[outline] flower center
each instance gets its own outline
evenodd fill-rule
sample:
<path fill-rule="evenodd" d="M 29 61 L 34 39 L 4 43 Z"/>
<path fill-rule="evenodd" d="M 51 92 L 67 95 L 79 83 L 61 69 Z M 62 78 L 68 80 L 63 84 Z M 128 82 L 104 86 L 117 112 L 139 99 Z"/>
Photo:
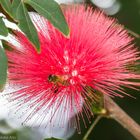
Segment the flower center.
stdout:
<path fill-rule="evenodd" d="M 58 86 L 62 85 L 64 86 L 75 85 L 77 82 L 78 84 L 79 74 L 78 69 L 76 69 L 76 59 L 73 59 L 73 61 L 70 61 L 69 56 L 69 54 L 67 50 L 65 50 L 63 55 L 64 61 L 62 69 L 62 73 L 60 75 L 58 74 L 50 74 L 48 77 L 48 81 L 52 83 L 55 83 L 53 84 Z"/>
<path fill-rule="evenodd" d="M 71 71 L 72 72 L 67 73 L 69 71 L 69 67 L 66 67 L 65 65 L 64 70 L 66 73 L 66 74 L 65 74 L 61 76 L 62 75 L 58 75 L 50 74 L 48 77 L 48 81 L 55 84 L 56 85 L 60 85 L 67 86 L 71 84 L 72 85 L 74 85 L 76 82 L 75 78 L 78 77 L 78 71 L 76 69 Z"/>
<path fill-rule="evenodd" d="M 78 75 L 78 71 L 77 70 L 73 70 L 71 74 L 73 77 L 77 76 Z"/>

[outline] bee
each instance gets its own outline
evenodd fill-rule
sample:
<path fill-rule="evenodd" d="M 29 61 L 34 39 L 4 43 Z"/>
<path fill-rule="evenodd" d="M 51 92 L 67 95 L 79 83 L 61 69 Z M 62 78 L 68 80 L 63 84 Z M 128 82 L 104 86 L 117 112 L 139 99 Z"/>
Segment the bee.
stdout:
<path fill-rule="evenodd" d="M 55 75 L 51 75 L 51 73 L 48 77 L 48 81 L 54 83 L 55 83 L 60 79 Z"/>
<path fill-rule="evenodd" d="M 59 90 L 60 85 L 61 86 L 65 86 L 69 84 L 68 83 L 66 80 L 65 81 L 63 77 L 58 75 L 53 75 L 51 73 L 48 77 L 48 81 L 54 84 L 54 87 L 52 89 L 54 93 L 57 93 Z"/>

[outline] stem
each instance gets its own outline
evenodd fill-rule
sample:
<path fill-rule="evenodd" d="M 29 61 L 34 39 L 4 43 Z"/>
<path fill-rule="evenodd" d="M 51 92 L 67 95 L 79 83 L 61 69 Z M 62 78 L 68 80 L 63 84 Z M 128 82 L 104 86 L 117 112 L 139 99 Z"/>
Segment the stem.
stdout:
<path fill-rule="evenodd" d="M 83 140 L 87 140 L 88 137 L 96 125 L 102 117 L 101 115 L 99 116 L 97 116 L 97 117 L 93 123 L 90 127 L 87 132 L 83 138 Z"/>
<path fill-rule="evenodd" d="M 107 116 L 115 120 L 121 125 L 125 128 L 138 140 L 140 140 L 140 125 L 139 125 L 127 114 L 110 98 L 111 97 L 105 96 L 105 107 L 108 112 L 107 111 Z"/>

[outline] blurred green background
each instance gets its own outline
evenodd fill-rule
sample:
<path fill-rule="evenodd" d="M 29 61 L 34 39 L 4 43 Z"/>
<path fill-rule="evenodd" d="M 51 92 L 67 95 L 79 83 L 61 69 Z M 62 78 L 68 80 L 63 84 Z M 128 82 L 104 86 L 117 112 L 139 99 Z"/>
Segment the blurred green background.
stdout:
<path fill-rule="evenodd" d="M 112 13 L 115 8 L 107 8 L 107 6 L 99 7 L 104 9 L 110 16 L 117 18 L 119 23 L 123 25 L 129 29 L 139 34 L 140 34 L 140 0 L 117 0 L 113 3 L 118 5 L 118 9 L 116 9 L 116 12 Z M 130 134 L 116 122 L 114 120 L 106 119 L 102 119 L 97 125 L 91 134 L 88 140 L 135 140 L 135 138 Z M 132 118 L 134 118 L 140 125 L 140 95 L 139 91 L 130 90 L 126 89 L 126 92 L 136 97 L 136 99 L 135 99 L 128 97 L 123 98 L 125 99 L 115 98 L 115 100 Z M 6 138 L 7 134 L 3 134 L 3 132 L 4 128 L 8 132 L 9 129 L 12 130 L 12 128 L 8 126 L 4 120 L 0 120 L 0 140 L 4 140 L 4 139 L 9 140 L 17 140 L 17 136 L 21 136 L 19 140 L 29 140 L 33 139 L 32 136 L 32 131 L 29 129 L 24 129 L 9 131 L 8 136 L 10 136 Z M 84 127 L 82 121 L 81 124 L 82 134 L 78 134 L 76 131 L 73 137 L 72 136 L 70 140 L 81 140 L 88 129 Z M 140 45 L 140 39 L 136 39 L 135 42 L 139 47 Z M 94 7 L 95 5 L 98 7 L 98 3 L 92 3 Z M 91 2 L 88 0 L 89 4 Z M 1 136 L 3 136 L 3 139 L 2 138 Z M 91 120 L 94 121 L 94 120 L 95 119 Z M 103 0 L 102 5 L 104 0 Z"/>

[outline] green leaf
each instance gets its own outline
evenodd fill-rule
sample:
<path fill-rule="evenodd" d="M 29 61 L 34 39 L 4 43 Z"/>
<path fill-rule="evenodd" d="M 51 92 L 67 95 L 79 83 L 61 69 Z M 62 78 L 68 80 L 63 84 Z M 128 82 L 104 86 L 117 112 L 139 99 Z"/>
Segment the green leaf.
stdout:
<path fill-rule="evenodd" d="M 0 35 L 5 36 L 9 35 L 8 34 L 8 30 L 6 26 L 5 25 L 4 20 L 3 22 L 2 17 L 0 17 Z"/>
<path fill-rule="evenodd" d="M 15 19 L 16 17 L 17 10 L 21 0 L 13 0 L 12 3 L 11 10 L 12 8 L 12 15 Z"/>
<path fill-rule="evenodd" d="M 0 3 L 4 9 L 8 14 L 11 14 L 12 10 L 11 9 L 11 4 L 10 0 L 0 0 Z"/>
<path fill-rule="evenodd" d="M 34 8 L 38 13 L 48 19 L 55 27 L 61 31 L 64 35 L 69 36 L 69 28 L 67 24 L 64 16 L 60 7 L 57 2 L 56 2 L 53 0 L 40 0 L 42 1 L 38 0 L 24 0 L 24 2 L 28 4 Z"/>
<path fill-rule="evenodd" d="M 18 25 L 21 30 L 26 34 L 29 39 L 34 45 L 38 52 L 39 50 L 40 52 L 40 46 L 38 36 L 36 29 L 33 24 L 30 18 L 27 10 L 24 4 L 21 0 L 17 0 L 18 2 L 18 6 L 16 12 L 16 17 L 19 23 Z"/>
<path fill-rule="evenodd" d="M 7 64 L 8 66 L 7 62 L 7 58 L 4 50 L 1 46 L 0 49 L 0 90 L 2 90 L 6 82 L 7 76 Z"/>

